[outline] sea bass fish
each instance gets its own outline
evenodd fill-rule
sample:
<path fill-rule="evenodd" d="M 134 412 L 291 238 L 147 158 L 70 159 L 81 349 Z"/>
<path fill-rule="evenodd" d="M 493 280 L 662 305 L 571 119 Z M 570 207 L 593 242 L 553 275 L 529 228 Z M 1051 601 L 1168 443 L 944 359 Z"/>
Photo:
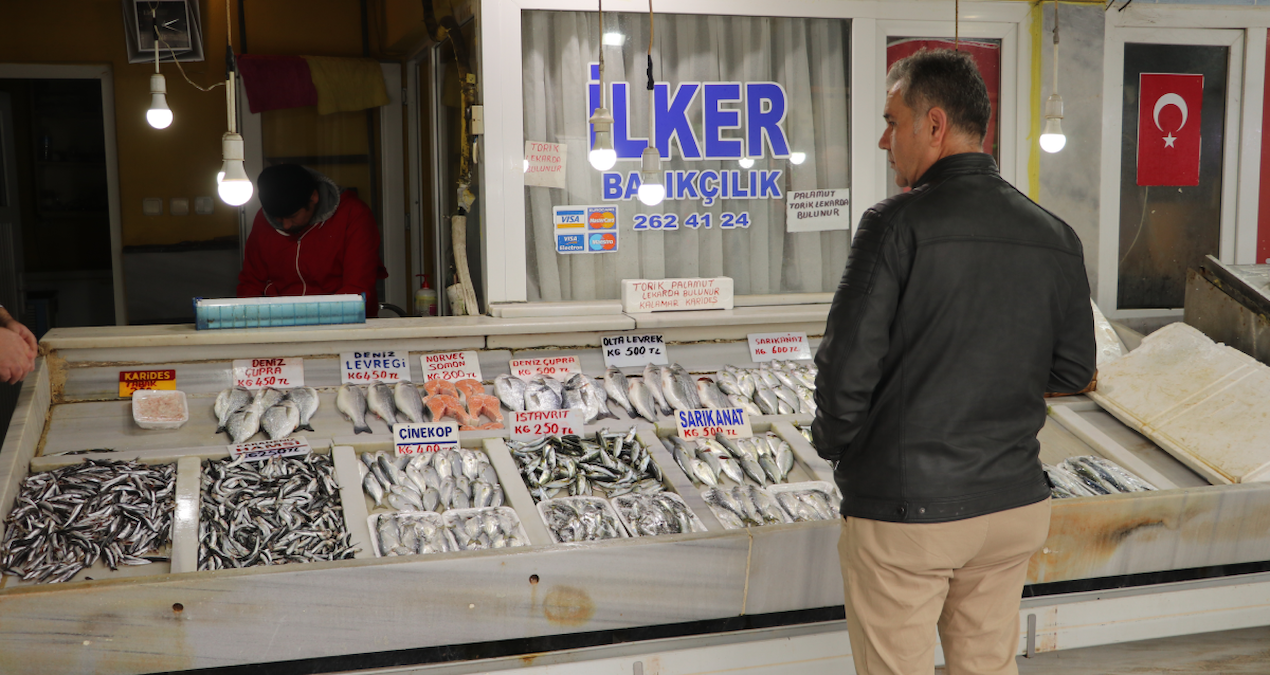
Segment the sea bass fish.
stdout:
<path fill-rule="evenodd" d="M 643 373 L 643 380 L 645 385 L 649 390 L 658 406 L 658 410 L 661 414 L 668 415 L 672 414 L 672 408 L 667 404 L 667 400 L 662 389 L 662 381 L 661 368 L 652 364 L 647 364 Z"/>
<path fill-rule="evenodd" d="M 652 393 L 642 379 L 634 378 L 628 380 L 628 399 L 638 415 L 654 423 L 658 422 L 657 403 Z"/>
<path fill-rule="evenodd" d="M 660 379 L 661 391 L 666 401 L 676 410 L 694 410 L 689 394 L 681 378 L 677 377 L 671 368 L 660 368 Z"/>
<path fill-rule="evenodd" d="M 605 372 L 603 384 L 604 390 L 609 397 L 626 411 L 629 417 L 634 418 L 637 413 L 629 399 L 629 384 L 623 373 L 617 367 L 610 367 Z"/>
<path fill-rule="evenodd" d="M 722 409 L 731 407 L 728 400 L 720 389 L 713 381 L 708 378 L 703 377 L 696 380 L 696 386 L 699 396 L 701 402 L 705 408 L 716 409 Z"/>
<path fill-rule="evenodd" d="M 394 386 L 393 398 L 396 409 L 404 413 L 411 423 L 420 424 L 428 421 L 426 411 L 417 387 L 408 381 L 401 381 Z"/>
<path fill-rule="evenodd" d="M 337 410 L 343 414 L 353 425 L 355 433 L 374 433 L 366 422 L 367 403 L 365 395 L 360 386 L 349 384 L 343 384 L 338 391 L 336 402 Z"/>
<path fill-rule="evenodd" d="M 396 409 L 393 400 L 394 396 L 392 390 L 382 382 L 376 381 L 369 385 L 366 397 L 368 409 L 391 427 L 396 421 Z"/>

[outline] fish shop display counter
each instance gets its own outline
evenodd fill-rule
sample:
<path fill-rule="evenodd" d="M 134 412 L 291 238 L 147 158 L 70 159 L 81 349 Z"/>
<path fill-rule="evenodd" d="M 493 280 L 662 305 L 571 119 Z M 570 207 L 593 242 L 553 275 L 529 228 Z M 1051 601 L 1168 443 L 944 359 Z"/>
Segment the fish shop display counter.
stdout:
<path fill-rule="evenodd" d="M 43 339 L 36 371 L 26 379 L 0 458 L 0 514 L 8 518 L 27 474 L 99 459 L 137 459 L 149 465 L 175 465 L 172 546 L 112 571 L 99 563 L 63 583 L 31 583 L 0 576 L 0 672 L 139 673 L 297 660 L 711 620 L 839 606 L 842 600 L 835 519 L 727 529 L 662 440 L 677 433 L 674 418 L 632 419 L 624 411 L 586 428 L 587 437 L 603 428 L 632 434 L 661 472 L 660 486 L 680 497 L 706 531 L 556 545 L 522 476 L 506 428 L 459 432 L 464 450 L 482 452 L 500 489 L 523 529 L 524 546 L 376 558 L 372 516 L 385 510 L 364 494 L 358 463 L 367 453 L 392 452 L 390 429 L 376 418 L 362 435 L 335 409 L 342 353 L 389 351 L 409 355 L 412 379 L 421 379 L 421 355 L 475 350 L 487 392 L 515 359 L 577 355 L 582 372 L 597 377 L 605 372 L 600 339 L 626 333 L 663 335 L 669 360 L 696 374 L 713 374 L 726 364 L 754 368 L 746 338 L 749 333 L 806 332 L 814 352 L 829 307 L 823 304 L 645 315 L 625 315 L 610 303 L 596 303 L 579 315 L 370 320 L 364 325 L 195 332 L 189 325 L 54 329 Z M 1055 400 L 1041 436 L 1043 460 L 1052 465 L 1073 456 L 1101 455 L 1164 489 L 1155 491 L 1055 500 L 1049 541 L 1031 562 L 1029 583 L 1045 583 L 1270 560 L 1270 486 L 1260 483 L 1214 486 L 1083 397 Z M 318 390 L 319 405 L 303 435 L 324 463 L 329 455 L 332 494 L 338 493 L 350 559 L 200 571 L 200 488 L 209 461 L 227 458 L 226 436 L 216 433 L 215 399 L 232 381 L 234 359 L 303 358 L 304 384 Z M 178 429 L 139 429 L 118 389 L 123 371 L 171 371 L 188 402 L 189 421 Z M 751 430 L 786 442 L 792 452 L 791 481 L 832 481 L 830 470 L 801 432 L 810 415 L 753 415 Z"/>

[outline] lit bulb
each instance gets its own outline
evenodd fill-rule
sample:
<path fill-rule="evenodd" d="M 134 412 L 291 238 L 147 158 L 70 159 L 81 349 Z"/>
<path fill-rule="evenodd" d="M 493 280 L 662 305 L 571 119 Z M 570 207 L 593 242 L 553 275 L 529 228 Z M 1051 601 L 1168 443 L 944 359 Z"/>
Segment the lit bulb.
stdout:
<path fill-rule="evenodd" d="M 254 188 L 245 171 L 243 162 L 244 154 L 244 143 L 242 138 L 238 133 L 229 132 L 223 135 L 222 148 L 224 161 L 218 186 L 218 192 L 222 200 L 233 206 L 240 206 L 250 200 L 254 192 Z"/>
<path fill-rule="evenodd" d="M 664 200 L 666 191 L 660 167 L 660 155 L 655 147 L 649 146 L 643 151 L 642 158 L 641 183 L 637 193 L 638 198 L 643 204 L 651 206 L 659 204 Z"/>
<path fill-rule="evenodd" d="M 146 114 L 147 121 L 153 128 L 160 129 L 168 127 L 173 120 L 173 114 L 166 101 L 166 85 L 164 76 L 158 73 L 151 75 L 151 88 L 152 100 L 151 105 Z"/>
<path fill-rule="evenodd" d="M 589 161 L 596 170 L 607 171 L 615 165 L 617 156 L 612 144 L 611 127 L 614 120 L 609 111 L 604 108 L 597 108 L 589 120 L 595 131 L 595 140 L 588 156 Z"/>
<path fill-rule="evenodd" d="M 792 164 L 796 165 L 800 165 L 804 162 L 806 158 L 806 154 L 803 152 L 792 152 L 789 156 L 789 160 Z"/>
<path fill-rule="evenodd" d="M 754 159 L 747 157 L 743 157 L 738 162 L 741 168 L 745 169 L 749 169 L 754 166 Z"/>
<path fill-rule="evenodd" d="M 604 33 L 603 40 L 603 44 L 611 46 L 620 46 L 624 44 L 624 37 L 621 33 L 615 32 Z"/>
<path fill-rule="evenodd" d="M 220 185 L 223 180 L 225 175 L 225 171 L 223 169 L 217 173 L 216 182 L 218 186 Z"/>
<path fill-rule="evenodd" d="M 1049 153 L 1057 153 L 1065 147 L 1066 139 L 1061 127 L 1061 122 L 1063 115 L 1063 103 L 1061 97 L 1057 94 L 1053 94 L 1047 100 L 1045 108 L 1045 115 L 1046 123 L 1043 131 L 1039 139 L 1041 149 Z"/>

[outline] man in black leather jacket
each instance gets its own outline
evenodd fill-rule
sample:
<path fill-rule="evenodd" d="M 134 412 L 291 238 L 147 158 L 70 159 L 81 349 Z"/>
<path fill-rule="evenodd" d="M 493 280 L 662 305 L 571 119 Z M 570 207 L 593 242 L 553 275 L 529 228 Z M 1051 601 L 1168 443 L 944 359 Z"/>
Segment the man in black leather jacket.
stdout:
<path fill-rule="evenodd" d="M 968 54 L 925 50 L 896 63 L 888 75 L 884 133 L 879 144 L 895 169 L 897 185 L 913 189 L 870 208 L 862 217 L 817 355 L 815 442 L 819 454 L 836 465 L 836 481 L 843 494 L 840 549 L 849 630 L 857 673 L 932 673 L 937 626 L 949 673 L 1014 674 L 1018 639 L 1018 608 L 1030 556 L 1044 544 L 1049 524 L 1049 488 L 1040 463 L 1037 435 L 1046 417 L 1045 392 L 1082 392 L 1094 377 L 1095 352 L 1090 298 L 1081 244 L 1072 229 L 1002 179 L 991 156 L 980 151 L 991 108 L 985 86 Z"/>

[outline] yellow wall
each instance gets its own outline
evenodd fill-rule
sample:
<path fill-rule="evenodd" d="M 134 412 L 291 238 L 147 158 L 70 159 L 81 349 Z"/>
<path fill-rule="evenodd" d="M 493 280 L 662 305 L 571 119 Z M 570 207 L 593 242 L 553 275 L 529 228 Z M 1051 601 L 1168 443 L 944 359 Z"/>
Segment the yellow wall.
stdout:
<path fill-rule="evenodd" d="M 221 163 L 220 139 L 226 128 L 224 87 L 204 93 L 188 85 L 172 63 L 162 64 L 175 121 L 165 130 L 154 130 L 145 121 L 153 64 L 128 64 L 120 0 L 79 0 L 73 3 L 47 2 L 6 2 L 0 26 L 0 63 L 112 64 L 113 73 L 123 238 L 124 246 L 167 244 L 238 236 L 236 212 L 215 197 L 216 212 L 209 216 L 142 216 L 143 197 L 162 197 L 166 203 L 172 197 L 190 197 L 192 213 L 194 196 L 216 196 L 215 175 Z M 251 53 L 304 55 L 361 56 L 363 51 L 359 0 L 246 0 L 247 48 Z M 203 62 L 182 64 L 191 79 L 204 86 L 222 80 L 226 35 L 226 5 L 222 0 L 200 1 L 205 57 Z M 369 10 L 371 56 L 380 55 L 385 14 L 380 0 L 371 0 Z M 237 0 L 230 1 L 234 50 L 239 51 Z"/>

